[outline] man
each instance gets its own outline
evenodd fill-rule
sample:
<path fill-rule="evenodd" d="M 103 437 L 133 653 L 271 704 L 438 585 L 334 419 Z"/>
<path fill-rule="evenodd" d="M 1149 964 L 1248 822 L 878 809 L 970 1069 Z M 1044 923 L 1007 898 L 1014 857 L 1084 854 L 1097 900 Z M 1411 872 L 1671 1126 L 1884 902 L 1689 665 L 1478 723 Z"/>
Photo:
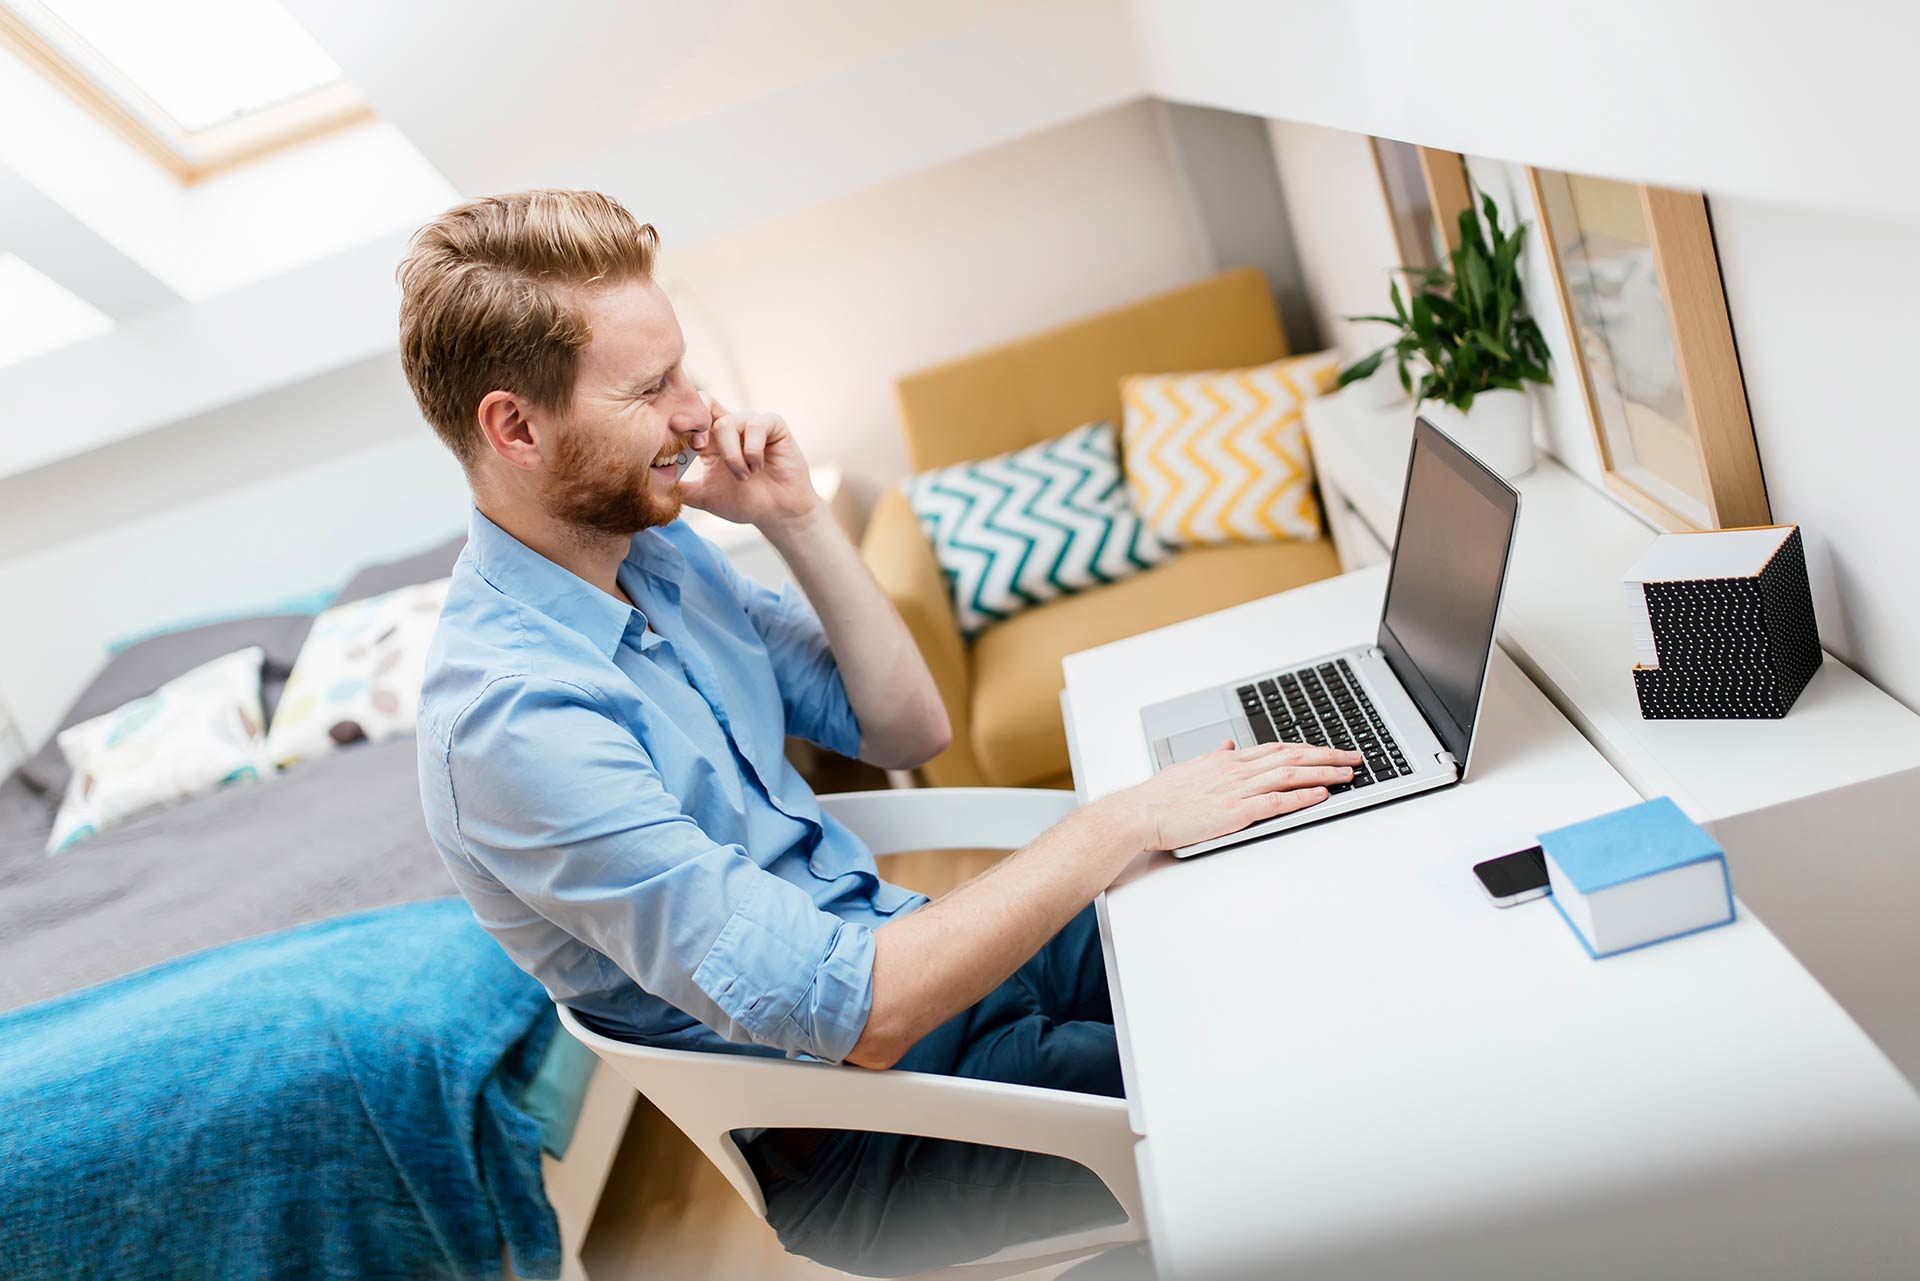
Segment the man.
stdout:
<path fill-rule="evenodd" d="M 1118 1095 L 1122 1091 L 1103 969 L 1088 904 L 1138 852 L 1194 842 L 1321 799 L 1357 756 L 1299 746 L 1218 752 L 1086 807 L 995 868 L 935 902 L 883 882 L 858 838 L 826 818 L 781 749 L 789 734 L 888 768 L 912 768 L 945 749 L 951 732 L 935 687 L 907 631 L 815 494 L 796 438 L 777 415 L 732 413 L 703 399 L 683 367 L 684 343 L 668 300 L 651 277 L 656 234 L 602 194 L 544 191 L 480 200 L 453 209 L 418 232 L 400 272 L 402 361 L 423 413 L 467 471 L 475 506 L 430 659 L 419 715 L 421 794 L 431 834 L 480 923 L 557 999 L 609 1034 L 669 1047 L 811 1057 L 873 1069 L 908 1068 Z M 857 1272 L 896 1273 L 940 1266 L 1115 1212 L 1115 1202 L 1088 1172 L 1069 1162 L 1002 1149 L 862 1133 L 779 1132 L 745 1137 L 787 1248 Z M 677 517 L 683 502 L 761 530 L 805 591 L 774 592 L 744 579 Z"/>

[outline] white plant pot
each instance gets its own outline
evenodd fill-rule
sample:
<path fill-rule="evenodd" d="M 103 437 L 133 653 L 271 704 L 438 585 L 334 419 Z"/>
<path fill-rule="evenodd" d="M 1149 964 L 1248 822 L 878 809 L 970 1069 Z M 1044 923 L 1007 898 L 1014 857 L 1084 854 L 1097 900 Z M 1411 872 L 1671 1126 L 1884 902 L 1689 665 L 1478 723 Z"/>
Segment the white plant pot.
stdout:
<path fill-rule="evenodd" d="M 1436 401 L 1422 402 L 1418 411 L 1495 471 L 1511 481 L 1531 472 L 1536 460 L 1529 399 L 1524 392 L 1516 390 L 1494 390 L 1476 394 L 1470 411 L 1463 413 L 1451 405 Z"/>
<path fill-rule="evenodd" d="M 1399 381 L 1398 368 L 1394 361 L 1387 359 L 1382 362 L 1372 375 L 1349 385 L 1347 393 L 1360 407 L 1381 410 L 1406 403 L 1409 397 Z"/>

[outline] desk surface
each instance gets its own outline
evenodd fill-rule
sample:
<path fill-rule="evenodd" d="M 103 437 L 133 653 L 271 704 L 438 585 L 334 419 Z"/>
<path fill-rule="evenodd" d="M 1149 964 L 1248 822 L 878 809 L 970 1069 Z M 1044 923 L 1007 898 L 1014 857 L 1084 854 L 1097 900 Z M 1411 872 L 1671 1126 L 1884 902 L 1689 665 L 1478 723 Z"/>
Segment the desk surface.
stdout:
<path fill-rule="evenodd" d="M 1166 1277 L 1314 1276 L 1891 1275 L 1920 1255 L 1920 1100 L 1883 1056 L 1757 919 L 1743 909 L 1732 927 L 1594 963 L 1544 902 L 1498 912 L 1483 901 L 1468 865 L 1534 832 L 1633 802 L 1638 796 L 1505 657 L 1497 652 L 1471 778 L 1461 786 L 1186 862 L 1144 858 L 1102 899 L 1101 910 L 1157 1261 Z M 1102 795 L 1148 774 L 1137 710 L 1153 700 L 1370 638 L 1385 577 L 1375 568 L 1068 657 L 1069 736 L 1082 797 Z"/>

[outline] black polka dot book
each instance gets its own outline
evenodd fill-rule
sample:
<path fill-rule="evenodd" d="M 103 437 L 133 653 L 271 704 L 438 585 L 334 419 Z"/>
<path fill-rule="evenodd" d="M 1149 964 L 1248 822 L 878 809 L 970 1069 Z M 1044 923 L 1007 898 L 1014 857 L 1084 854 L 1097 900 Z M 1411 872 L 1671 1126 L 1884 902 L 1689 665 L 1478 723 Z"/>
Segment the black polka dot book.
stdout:
<path fill-rule="evenodd" d="M 1661 535 L 1623 577 L 1628 590 L 1635 662 L 1633 676 L 1643 716 L 1648 719 L 1777 718 L 1785 715 L 1823 661 L 1801 535 L 1796 525 Z"/>

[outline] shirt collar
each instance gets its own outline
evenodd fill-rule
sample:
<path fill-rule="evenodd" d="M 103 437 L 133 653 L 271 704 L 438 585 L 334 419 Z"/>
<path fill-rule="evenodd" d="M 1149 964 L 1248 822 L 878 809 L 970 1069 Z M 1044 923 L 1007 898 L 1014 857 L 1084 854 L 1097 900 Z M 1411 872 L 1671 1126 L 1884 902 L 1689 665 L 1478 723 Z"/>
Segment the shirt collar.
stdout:
<path fill-rule="evenodd" d="M 479 575 L 502 593 L 588 639 L 610 659 L 639 612 L 532 549 L 492 521 L 475 507 L 470 511 L 468 553 Z M 623 564 L 667 584 L 675 597 L 686 566 L 684 558 L 659 529 L 637 533 Z"/>

